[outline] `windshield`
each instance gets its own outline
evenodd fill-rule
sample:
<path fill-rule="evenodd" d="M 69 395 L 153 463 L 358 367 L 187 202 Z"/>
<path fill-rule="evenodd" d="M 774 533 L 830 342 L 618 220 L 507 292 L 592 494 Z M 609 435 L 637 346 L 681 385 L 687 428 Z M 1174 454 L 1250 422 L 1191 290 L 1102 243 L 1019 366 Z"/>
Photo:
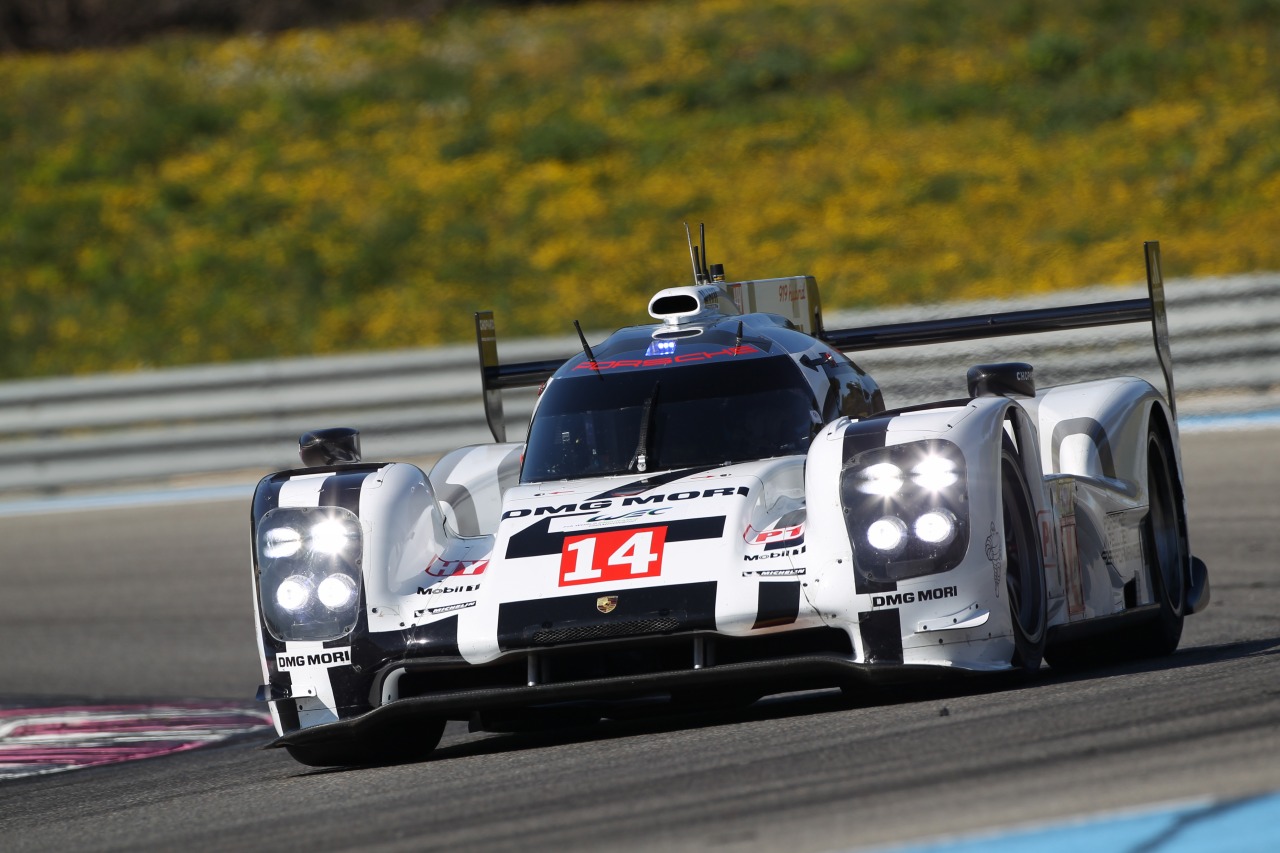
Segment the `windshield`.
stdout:
<path fill-rule="evenodd" d="M 557 378 L 549 383 L 538 406 L 529 434 L 521 480 L 527 482 L 652 471 L 744 461 L 805 452 L 818 420 L 812 394 L 797 366 L 787 355 L 653 370 L 635 370 Z"/>

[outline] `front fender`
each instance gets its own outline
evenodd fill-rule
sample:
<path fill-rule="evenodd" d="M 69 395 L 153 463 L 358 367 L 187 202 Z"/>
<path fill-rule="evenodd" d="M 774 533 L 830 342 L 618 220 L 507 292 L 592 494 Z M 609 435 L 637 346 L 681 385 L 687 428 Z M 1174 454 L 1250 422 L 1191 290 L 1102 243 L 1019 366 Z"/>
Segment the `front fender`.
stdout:
<path fill-rule="evenodd" d="M 858 421 L 842 419 L 829 425 L 811 446 L 806 483 L 813 563 L 825 567 L 821 582 L 810 585 L 811 600 L 830 624 L 842 625 L 852 636 L 858 657 L 865 662 L 950 663 L 978 669 L 1007 667 L 1013 649 L 1012 626 L 1004 588 L 1003 526 L 1000 508 L 1000 454 L 1007 434 L 1027 470 L 1036 512 L 1045 510 L 1036 428 L 1017 401 L 999 397 L 982 397 L 963 403 L 886 414 Z M 868 572 L 851 537 L 856 525 L 873 522 L 867 502 L 851 505 L 842 491 L 842 477 L 863 459 L 910 454 L 914 448 L 950 447 L 963 458 L 964 480 L 951 487 L 963 507 L 956 512 L 968 538 L 959 561 L 938 561 L 936 571 L 921 566 L 908 576 Z"/>
<path fill-rule="evenodd" d="M 412 616 L 403 603 L 418 587 L 441 581 L 427 570 L 444 556 L 451 542 L 427 475 L 413 465 L 394 463 L 349 465 L 282 472 L 265 478 L 256 489 L 252 519 L 255 607 L 264 679 L 260 694 L 271 702 L 272 716 L 280 733 L 359 715 L 371 707 L 369 692 L 373 672 L 389 661 L 401 658 L 413 636 L 408 630 Z M 276 509 L 290 509 L 337 508 L 355 516 L 360 526 L 358 613 L 353 629 L 341 635 L 304 641 L 274 636 L 263 619 L 264 600 L 262 561 L 259 532 L 268 513 Z"/>

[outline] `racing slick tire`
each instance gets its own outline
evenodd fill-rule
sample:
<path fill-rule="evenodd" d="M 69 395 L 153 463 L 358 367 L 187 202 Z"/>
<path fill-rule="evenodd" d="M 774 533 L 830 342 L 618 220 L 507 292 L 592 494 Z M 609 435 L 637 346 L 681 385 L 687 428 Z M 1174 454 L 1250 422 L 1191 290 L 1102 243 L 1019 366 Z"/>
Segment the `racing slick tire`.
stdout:
<path fill-rule="evenodd" d="M 1001 453 L 1001 505 L 1005 552 L 1005 584 L 1008 596 L 1015 648 L 1011 663 L 1014 669 L 1028 675 L 1039 671 L 1045 650 L 1047 619 L 1047 589 L 1034 507 L 1024 473 L 1018 459 L 1006 442 Z"/>
<path fill-rule="evenodd" d="M 1139 626 L 1126 638 L 1132 654 L 1138 657 L 1165 656 L 1175 651 L 1181 638 L 1186 610 L 1188 586 L 1189 543 L 1178 509 L 1179 505 L 1171 445 L 1162 428 L 1152 427 L 1148 437 L 1148 489 L 1150 509 L 1143 527 L 1144 550 L 1149 556 L 1150 583 L 1160 612 L 1152 624 Z"/>
<path fill-rule="evenodd" d="M 285 748 L 292 758 L 302 764 L 313 767 L 372 766 L 416 762 L 424 759 L 438 746 L 447 721 L 440 720 L 414 720 L 412 724 L 402 723 L 381 728 L 374 734 L 332 742 L 286 745 Z"/>
<path fill-rule="evenodd" d="M 1162 423 L 1153 423 L 1148 433 L 1148 490 L 1150 509 L 1142 528 L 1143 551 L 1147 557 L 1153 596 L 1160 609 L 1154 618 L 1095 637 L 1052 645 L 1047 651 L 1046 657 L 1052 667 L 1063 669 L 1097 666 L 1171 654 L 1177 648 L 1182 633 L 1188 589 L 1189 546 L 1185 523 L 1181 519 L 1172 447 Z"/>

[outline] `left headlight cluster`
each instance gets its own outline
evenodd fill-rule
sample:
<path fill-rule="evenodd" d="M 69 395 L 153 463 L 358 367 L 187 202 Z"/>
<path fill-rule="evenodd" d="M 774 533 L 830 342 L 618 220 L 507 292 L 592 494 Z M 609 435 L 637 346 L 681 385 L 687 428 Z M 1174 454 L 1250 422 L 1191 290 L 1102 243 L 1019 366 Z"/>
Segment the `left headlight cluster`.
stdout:
<path fill-rule="evenodd" d="M 969 536 L 967 488 L 964 458 L 958 446 L 945 440 L 933 439 L 867 451 L 856 456 L 841 472 L 841 499 L 847 530 L 854 547 L 857 566 L 870 580 L 889 582 L 946 571 L 958 565 L 967 550 Z"/>
<path fill-rule="evenodd" d="M 358 617 L 360 600 L 360 563 L 363 547 L 360 521 L 354 513 L 339 507 L 277 508 L 266 513 L 259 522 L 256 545 L 259 569 L 259 588 L 262 613 L 268 630 L 276 639 L 288 641 L 326 641 L 342 637 L 354 628 Z"/>

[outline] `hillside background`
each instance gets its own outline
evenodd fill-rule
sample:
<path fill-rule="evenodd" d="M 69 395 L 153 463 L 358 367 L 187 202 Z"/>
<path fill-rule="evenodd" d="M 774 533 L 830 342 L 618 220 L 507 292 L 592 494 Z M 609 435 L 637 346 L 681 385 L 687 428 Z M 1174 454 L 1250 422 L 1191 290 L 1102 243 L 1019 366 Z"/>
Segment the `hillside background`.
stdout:
<path fill-rule="evenodd" d="M 1043 291 L 1142 278 L 1142 240 L 1161 239 L 1167 277 L 1280 268 L 1280 0 L 1085 0 L 1070 4 L 1008 0 L 613 2 L 530 4 L 256 2 L 219 4 L 244 14 L 213 21 L 169 16 L 98 32 L 88 25 L 120 4 L 5 0 L 0 18 L 0 379 L 465 341 L 473 309 L 494 307 L 503 336 L 565 333 L 574 317 L 591 329 L 639 321 L 652 290 L 690 280 L 681 221 L 707 222 L 711 256 L 734 277 L 816 274 L 826 306 L 840 308 Z M 76 14 L 40 27 L 33 11 Z M 177 0 L 137 8 L 181 9 Z"/>

